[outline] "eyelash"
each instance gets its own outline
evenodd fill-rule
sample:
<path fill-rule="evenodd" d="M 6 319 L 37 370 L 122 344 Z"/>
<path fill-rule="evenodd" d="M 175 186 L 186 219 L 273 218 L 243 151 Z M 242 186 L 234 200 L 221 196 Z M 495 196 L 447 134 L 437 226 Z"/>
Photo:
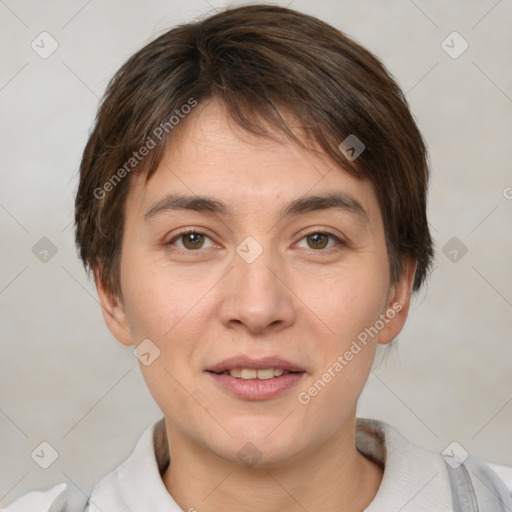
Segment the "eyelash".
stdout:
<path fill-rule="evenodd" d="M 341 247 L 349 247 L 349 242 L 327 231 L 322 231 L 317 229 L 306 233 L 302 236 L 299 242 L 311 235 L 316 234 L 326 235 L 332 239 Z M 176 234 L 172 239 L 165 243 L 166 246 L 171 246 L 183 236 L 191 234 L 203 235 L 213 241 L 213 239 L 208 235 L 199 230 L 188 228 Z M 334 247 L 330 247 L 326 249 L 316 249 L 308 248 L 307 250 L 318 253 L 319 252 L 329 253 L 335 250 L 339 250 L 339 248 Z M 176 251 L 184 253 L 197 253 L 201 252 L 201 248 L 195 250 L 175 248 Z"/>

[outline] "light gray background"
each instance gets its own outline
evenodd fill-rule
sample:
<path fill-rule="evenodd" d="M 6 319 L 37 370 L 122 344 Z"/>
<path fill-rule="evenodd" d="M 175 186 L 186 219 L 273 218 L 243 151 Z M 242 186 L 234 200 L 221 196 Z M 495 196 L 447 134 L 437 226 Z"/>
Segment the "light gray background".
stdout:
<path fill-rule="evenodd" d="M 126 457 L 145 428 L 161 415 L 143 383 L 134 355 L 113 339 L 104 325 L 93 284 L 86 278 L 73 246 L 73 199 L 80 156 L 100 98 L 111 75 L 132 53 L 165 29 L 223 6 L 225 2 L 186 1 L 44 1 L 0 0 L 2 66 L 0 71 L 1 153 L 0 225 L 2 234 L 0 276 L 1 322 L 0 395 L 0 506 L 27 491 L 67 480 L 85 492 Z M 360 401 L 359 415 L 388 421 L 415 443 L 439 452 L 456 439 L 472 456 L 512 465 L 512 269 L 512 172 L 512 70 L 509 62 L 512 48 L 512 4 L 509 0 L 449 1 L 391 0 L 385 1 L 294 0 L 290 7 L 315 15 L 347 32 L 378 55 L 387 65 L 404 90 L 431 150 L 432 172 L 429 215 L 438 254 L 428 287 L 415 299 L 407 326 L 390 356 L 372 374 Z M 57 461 L 46 471 L 37 466 L 29 454 L 44 440 L 60 452 Z M 457 60 L 447 55 L 440 43 L 453 31 L 458 31 L 470 46 Z M 30 46 L 43 30 L 49 32 L 60 46 L 48 59 L 41 58 Z M 43 264 L 31 251 L 41 237 L 48 237 L 59 251 Z M 454 263 L 441 250 L 455 236 L 469 251 Z"/>

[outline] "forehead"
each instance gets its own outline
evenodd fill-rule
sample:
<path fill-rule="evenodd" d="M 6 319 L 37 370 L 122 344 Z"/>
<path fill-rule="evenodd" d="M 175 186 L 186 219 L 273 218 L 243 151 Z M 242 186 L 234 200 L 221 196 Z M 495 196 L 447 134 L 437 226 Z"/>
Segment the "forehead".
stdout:
<path fill-rule="evenodd" d="M 217 198 L 228 207 L 229 213 L 248 211 L 262 213 L 263 206 L 283 214 L 283 203 L 289 204 L 301 197 L 326 194 L 338 192 L 357 205 L 361 205 L 363 214 L 380 217 L 380 212 L 372 184 L 367 180 L 357 179 L 334 163 L 316 147 L 305 149 L 273 130 L 271 139 L 249 133 L 237 125 L 218 102 L 209 102 L 198 106 L 193 114 L 170 140 L 158 168 L 147 182 L 144 175 L 134 175 L 126 207 L 130 210 L 136 209 L 139 215 L 144 215 L 170 194 L 184 196 Z"/>

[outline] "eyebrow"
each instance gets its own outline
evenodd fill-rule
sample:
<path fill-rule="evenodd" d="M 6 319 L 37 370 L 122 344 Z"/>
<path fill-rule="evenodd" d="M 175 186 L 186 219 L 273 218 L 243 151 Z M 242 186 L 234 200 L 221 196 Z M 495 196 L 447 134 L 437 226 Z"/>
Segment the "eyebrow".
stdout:
<path fill-rule="evenodd" d="M 349 194 L 341 192 L 316 195 L 310 195 L 298 198 L 292 201 L 281 210 L 280 215 L 280 219 L 289 216 L 308 213 L 309 212 L 330 209 L 339 209 L 354 214 L 363 221 L 368 222 L 368 215 L 366 211 L 359 201 Z M 230 215 L 231 209 L 227 204 L 207 196 L 194 196 L 174 194 L 169 194 L 150 207 L 143 217 L 145 221 L 165 212 L 180 210 L 191 210 L 203 213 L 210 213 L 224 215 Z"/>

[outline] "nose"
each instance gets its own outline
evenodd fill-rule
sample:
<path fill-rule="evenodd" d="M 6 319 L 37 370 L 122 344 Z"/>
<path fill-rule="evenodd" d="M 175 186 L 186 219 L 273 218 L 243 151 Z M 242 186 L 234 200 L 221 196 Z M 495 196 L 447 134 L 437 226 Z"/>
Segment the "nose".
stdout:
<path fill-rule="evenodd" d="M 232 269 L 223 281 L 222 299 L 219 311 L 220 319 L 225 326 L 232 329 L 246 330 L 252 334 L 260 334 L 268 331 L 276 332 L 292 325 L 296 314 L 294 303 L 295 297 L 291 289 L 287 286 L 282 267 L 276 259 L 271 257 L 270 251 L 264 251 L 256 260 L 249 263 L 239 256 L 235 255 Z"/>

